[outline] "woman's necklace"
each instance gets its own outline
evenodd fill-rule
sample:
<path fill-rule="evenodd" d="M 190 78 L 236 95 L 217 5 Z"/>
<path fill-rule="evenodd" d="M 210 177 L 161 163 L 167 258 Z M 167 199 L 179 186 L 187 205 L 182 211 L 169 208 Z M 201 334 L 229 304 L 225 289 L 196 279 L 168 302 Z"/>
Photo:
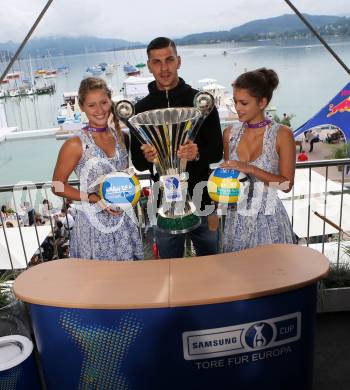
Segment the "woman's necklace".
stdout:
<path fill-rule="evenodd" d="M 108 127 L 104 127 L 100 128 L 93 127 L 89 125 L 88 125 L 84 127 L 83 126 L 83 130 L 91 132 L 98 132 L 96 133 L 106 132 L 108 129 Z"/>
<path fill-rule="evenodd" d="M 266 118 L 262 121 L 257 123 L 247 123 L 246 121 L 245 126 L 248 128 L 254 128 L 252 129 L 260 128 L 264 127 L 272 123 L 272 121 L 270 119 Z"/>

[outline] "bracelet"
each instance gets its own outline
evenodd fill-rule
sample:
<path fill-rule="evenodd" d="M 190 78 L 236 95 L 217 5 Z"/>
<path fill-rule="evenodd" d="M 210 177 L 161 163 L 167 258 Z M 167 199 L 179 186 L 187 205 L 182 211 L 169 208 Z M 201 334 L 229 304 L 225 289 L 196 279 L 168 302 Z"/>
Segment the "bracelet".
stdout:
<path fill-rule="evenodd" d="M 195 161 L 197 161 L 195 162 L 199 161 L 200 157 L 200 155 L 198 151 L 197 154 L 194 160 Z"/>

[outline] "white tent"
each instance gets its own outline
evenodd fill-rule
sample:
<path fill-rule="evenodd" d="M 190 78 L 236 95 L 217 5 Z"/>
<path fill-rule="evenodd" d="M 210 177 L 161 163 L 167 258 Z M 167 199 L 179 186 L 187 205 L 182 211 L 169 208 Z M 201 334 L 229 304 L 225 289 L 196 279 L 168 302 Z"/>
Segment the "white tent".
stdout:
<path fill-rule="evenodd" d="M 309 169 L 297 169 L 295 172 L 294 188 L 294 192 L 285 193 L 279 190 L 279 198 L 284 199 L 295 197 L 305 196 L 307 197 L 309 193 Z M 310 192 L 311 196 L 317 194 L 321 194 L 325 193 L 325 184 L 326 182 L 325 177 L 314 170 L 311 170 L 311 190 Z M 329 179 L 327 181 L 327 193 L 332 192 L 342 192 L 342 185 Z"/>
<path fill-rule="evenodd" d="M 25 260 L 25 256 L 20 235 L 20 231 L 18 227 L 14 227 L 10 228 L 5 228 L 7 240 L 9 245 L 13 267 L 15 269 L 19 269 L 26 268 L 27 265 Z M 21 227 L 21 231 L 23 239 L 26 254 L 28 262 L 39 248 L 39 246 L 34 225 L 29 227 Z M 0 229 L 0 269 L 11 269 L 11 263 L 6 244 L 5 236 L 2 227 Z M 40 245 L 51 231 L 51 225 L 45 225 L 43 226 L 37 226 Z"/>
<path fill-rule="evenodd" d="M 148 84 L 154 80 L 153 76 L 147 77 L 146 77 L 129 76 L 129 77 L 125 79 L 123 83 L 124 93 L 124 97 L 127 98 L 140 97 L 140 98 L 145 96 L 149 94 L 148 88 Z"/>
<path fill-rule="evenodd" d="M 324 213 L 324 203 L 325 197 L 322 195 L 318 197 L 312 197 L 310 200 L 310 218 L 309 237 L 323 235 L 323 229 L 324 221 L 313 213 L 315 211 L 324 216 L 337 225 L 339 225 L 340 219 L 340 215 L 341 195 L 328 195 L 327 199 L 326 216 Z M 294 232 L 300 237 L 307 237 L 308 223 L 308 199 L 307 197 L 303 199 L 294 199 L 293 228 Z M 341 228 L 345 231 L 350 231 L 350 219 L 346 216 L 350 215 L 350 194 L 344 194 L 343 197 L 342 220 Z M 290 218 L 292 218 L 292 200 L 284 199 L 282 201 Z M 331 234 L 338 233 L 337 229 L 326 222 L 325 225 L 325 234 Z"/>
<path fill-rule="evenodd" d="M 226 87 L 222 85 L 214 83 L 211 83 L 207 85 L 204 85 L 202 89 L 204 90 L 215 91 L 224 90 Z"/>
<path fill-rule="evenodd" d="M 227 107 L 223 106 L 219 106 L 218 109 L 219 116 L 221 121 L 227 121 L 237 119 L 237 114 L 235 113 Z"/>
<path fill-rule="evenodd" d="M 6 114 L 5 109 L 5 105 L 2 103 L 0 103 L 0 129 L 2 128 L 6 128 L 8 127 Z"/>

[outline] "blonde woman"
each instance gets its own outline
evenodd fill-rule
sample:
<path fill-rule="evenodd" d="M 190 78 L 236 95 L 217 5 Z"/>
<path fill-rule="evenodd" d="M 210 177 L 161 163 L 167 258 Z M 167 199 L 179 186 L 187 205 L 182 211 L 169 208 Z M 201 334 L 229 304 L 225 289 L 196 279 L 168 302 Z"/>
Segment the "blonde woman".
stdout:
<path fill-rule="evenodd" d="M 137 226 L 126 213 L 114 211 L 102 205 L 98 193 L 98 182 L 100 177 L 114 171 L 122 170 L 128 167 L 128 155 L 118 120 L 114 120 L 115 126 L 108 125 L 112 110 L 111 92 L 103 79 L 92 77 L 88 77 L 81 82 L 78 94 L 80 108 L 86 115 L 89 121 L 87 126 L 83 128 L 79 136 L 72 137 L 63 144 L 59 153 L 53 176 L 53 193 L 77 201 L 82 201 L 82 206 L 78 209 L 70 241 L 70 257 L 96 259 L 127 260 L 143 259 L 143 250 Z M 73 170 L 80 181 L 80 190 L 68 184 L 68 180 Z"/>

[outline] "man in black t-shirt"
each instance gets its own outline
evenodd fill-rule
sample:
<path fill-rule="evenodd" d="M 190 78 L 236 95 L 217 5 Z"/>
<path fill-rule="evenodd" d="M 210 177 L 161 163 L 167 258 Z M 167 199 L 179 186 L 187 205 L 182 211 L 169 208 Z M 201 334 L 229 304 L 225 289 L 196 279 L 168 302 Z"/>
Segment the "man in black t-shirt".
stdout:
<path fill-rule="evenodd" d="M 149 71 L 153 74 L 155 80 L 148 85 L 149 94 L 135 105 L 136 113 L 154 109 L 173 107 L 192 107 L 194 97 L 198 91 L 194 89 L 178 76 L 178 70 L 181 65 L 181 59 L 178 55 L 174 42 L 168 38 L 160 37 L 150 42 L 147 48 L 148 59 L 147 63 Z M 215 107 L 203 123 L 194 141 L 180 147 L 178 157 L 188 160 L 187 171 L 189 175 L 188 187 L 191 197 L 196 183 L 207 182 L 209 175 L 209 164 L 220 161 L 223 153 L 223 141 L 218 112 Z M 210 230 L 208 226 L 208 218 L 204 216 L 199 227 L 188 233 L 194 245 L 197 255 L 206 255 L 218 253 L 218 230 Z M 157 230 L 156 239 L 159 252 L 161 258 L 183 257 L 185 234 L 169 234 Z M 134 166 L 140 171 L 148 169 L 153 173 L 153 162 L 156 157 L 156 152 L 151 145 L 141 145 L 135 136 L 131 133 L 131 155 Z M 202 195 L 201 210 L 211 203 L 206 186 Z M 158 178 L 153 176 L 154 180 Z"/>

